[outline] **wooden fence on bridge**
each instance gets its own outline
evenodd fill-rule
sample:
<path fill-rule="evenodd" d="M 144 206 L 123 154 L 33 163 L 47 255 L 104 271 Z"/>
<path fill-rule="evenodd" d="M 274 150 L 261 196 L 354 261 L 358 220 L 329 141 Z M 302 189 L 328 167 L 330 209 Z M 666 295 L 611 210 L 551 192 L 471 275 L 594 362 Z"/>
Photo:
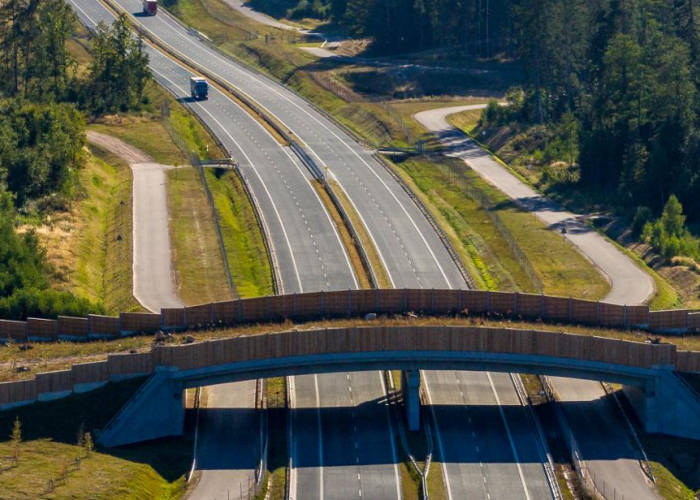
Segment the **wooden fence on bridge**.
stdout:
<path fill-rule="evenodd" d="M 33 380 L 0 383 L 0 408 L 64 395 L 97 387 L 111 380 L 149 374 L 158 366 L 168 366 L 188 370 L 231 363 L 298 356 L 345 353 L 412 351 L 482 352 L 545 356 L 605 363 L 638 368 L 650 368 L 656 365 L 674 366 L 677 371 L 700 372 L 700 352 L 678 351 L 674 344 L 653 344 L 555 332 L 496 328 L 449 326 L 375 326 L 366 327 L 301 330 L 243 336 L 179 346 L 155 346 L 150 352 L 131 354 L 112 354 L 104 361 L 78 364 L 67 370 L 37 374 Z"/>

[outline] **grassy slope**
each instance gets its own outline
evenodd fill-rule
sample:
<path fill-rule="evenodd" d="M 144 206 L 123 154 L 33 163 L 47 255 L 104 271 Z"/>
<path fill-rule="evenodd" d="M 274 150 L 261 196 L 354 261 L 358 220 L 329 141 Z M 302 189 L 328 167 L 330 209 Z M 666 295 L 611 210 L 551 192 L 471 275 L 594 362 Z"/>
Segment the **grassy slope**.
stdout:
<path fill-rule="evenodd" d="M 232 298 L 228 285 L 218 240 L 216 235 L 214 217 L 197 170 L 190 167 L 182 167 L 168 172 L 168 200 L 171 219 L 170 232 L 173 251 L 173 260 L 177 275 L 178 295 L 187 304 L 198 304 L 226 300 Z"/>
<path fill-rule="evenodd" d="M 14 419 L 18 417 L 22 425 L 23 441 L 20 446 L 20 465 L 0 473 L 0 499 L 42 498 L 143 499 L 178 499 L 186 486 L 184 478 L 190 464 L 192 444 L 186 439 L 162 440 L 115 450 L 98 450 L 87 457 L 84 450 L 77 446 L 77 435 L 82 424 L 84 431 L 92 432 L 104 426 L 111 417 L 125 402 L 144 379 L 138 379 L 113 384 L 86 394 L 74 395 L 61 400 L 31 405 L 0 413 L 0 457 L 12 456 L 9 437 Z M 60 481 L 65 465 L 73 463 L 79 455 L 82 460 L 80 469 L 69 473 L 65 482 Z M 43 494 L 50 480 L 54 480 L 56 487 L 53 493 Z"/>
<path fill-rule="evenodd" d="M 457 186 L 455 179 L 461 179 L 488 196 L 500 216 L 532 263 L 544 286 L 544 292 L 551 295 L 568 296 L 591 299 L 600 299 L 608 292 L 609 285 L 595 267 L 558 234 L 548 229 L 532 215 L 521 210 L 499 191 L 484 181 L 461 161 L 449 158 L 432 160 L 417 158 L 400 163 L 399 168 L 408 175 L 418 188 L 430 201 L 442 218 L 442 226 L 449 226 L 461 247 L 467 249 L 485 288 L 532 290 L 527 277 L 515 260 L 506 242 L 485 216 L 482 209 Z M 436 160 L 450 167 L 449 176 L 434 168 Z"/>
<path fill-rule="evenodd" d="M 243 184 L 234 172 L 209 169 L 207 173 L 207 181 L 212 192 L 218 213 L 229 265 L 238 294 L 242 297 L 251 297 L 269 295 L 273 294 L 273 278 L 266 251 L 263 235 L 257 224 L 253 207 L 247 199 Z"/>
<path fill-rule="evenodd" d="M 656 292 L 649 303 L 650 307 L 655 310 L 677 308 L 683 304 L 682 297 L 674 287 L 662 274 L 650 268 L 640 255 L 632 249 L 617 245 L 619 249 L 625 253 L 642 269 L 651 275 L 655 282 Z M 448 122 L 467 133 L 472 134 L 477 128 L 481 113 L 480 111 L 464 111 L 448 117 Z M 537 183 L 537 177 L 529 176 L 529 171 L 520 165 L 514 169 L 514 173 L 524 179 L 525 182 Z M 691 300 L 690 305 L 695 304 Z M 613 243 L 616 243 L 612 237 Z"/>
<path fill-rule="evenodd" d="M 81 192 L 68 212 L 56 212 L 47 216 L 37 231 L 47 251 L 48 262 L 54 267 L 53 286 L 103 304 L 106 310 L 112 313 L 140 309 L 132 294 L 131 263 L 132 247 L 131 202 L 132 175 L 128 166 L 120 160 L 93 147 L 80 174 Z"/>

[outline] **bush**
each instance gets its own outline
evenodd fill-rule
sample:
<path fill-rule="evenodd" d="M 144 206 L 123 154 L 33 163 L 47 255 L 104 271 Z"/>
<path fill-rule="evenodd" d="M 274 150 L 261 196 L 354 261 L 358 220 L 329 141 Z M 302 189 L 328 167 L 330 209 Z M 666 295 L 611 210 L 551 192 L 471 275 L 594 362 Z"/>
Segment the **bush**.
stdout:
<path fill-rule="evenodd" d="M 644 206 L 639 206 L 636 211 L 632 223 L 632 232 L 636 235 L 641 235 L 646 225 L 652 218 L 652 212 L 648 207 Z"/>
<path fill-rule="evenodd" d="M 34 317 L 55 319 L 60 315 L 82 317 L 91 314 L 104 314 L 104 308 L 100 305 L 83 298 L 79 298 L 69 293 L 52 290 L 22 289 L 7 297 L 0 298 L 0 319 L 23 320 L 29 317 Z"/>

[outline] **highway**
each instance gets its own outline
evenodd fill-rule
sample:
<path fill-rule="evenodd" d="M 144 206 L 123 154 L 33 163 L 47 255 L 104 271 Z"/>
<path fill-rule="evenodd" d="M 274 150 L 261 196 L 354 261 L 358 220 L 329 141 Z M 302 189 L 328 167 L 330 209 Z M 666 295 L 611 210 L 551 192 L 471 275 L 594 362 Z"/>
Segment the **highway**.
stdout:
<path fill-rule="evenodd" d="M 394 286 L 450 288 L 466 286 L 440 239 L 411 199 L 371 155 L 304 101 L 280 85 L 235 64 L 187 33 L 180 25 L 161 13 L 153 18 L 136 18 L 168 43 L 247 93 L 281 120 L 304 143 L 320 164 L 329 166 L 331 175 L 339 182 L 370 232 Z M 312 377 L 313 383 L 303 377 L 292 381 L 293 450 L 299 453 L 293 472 L 292 494 L 303 499 L 343 498 L 353 488 L 370 498 L 400 498 L 395 456 L 386 409 L 382 402 L 384 391 L 376 372 Z M 286 292 L 357 287 L 339 239 L 331 243 L 332 223 L 315 196 L 305 192 L 310 176 L 288 155 L 285 161 L 280 155 L 284 148 L 264 142 L 272 140 L 266 130 L 215 89 L 207 103 L 188 103 L 239 161 L 261 206 L 281 271 L 280 280 Z M 535 460 L 522 477 L 508 473 L 520 457 L 537 457 L 534 438 L 512 447 L 507 463 L 495 462 L 482 475 L 483 483 L 496 478 L 516 494 L 510 498 L 529 498 L 529 490 L 545 480 L 541 461 Z M 149 49 L 153 71 L 159 82 L 184 97 L 188 72 L 167 58 Z M 110 14 L 95 0 L 71 0 L 92 18 L 110 20 Z M 466 385 L 488 384 L 488 373 L 461 373 Z M 493 422 L 479 420 L 475 432 L 482 436 L 494 436 Z M 505 385 L 493 390 L 503 401 L 515 396 L 514 387 Z M 140 9 L 139 2 L 119 1 L 134 13 Z M 442 462 L 455 463 L 460 458 L 446 450 Z M 464 405 L 492 406 L 493 398 L 480 403 L 477 398 Z M 353 456 L 354 443 L 362 444 L 362 454 Z M 452 474 L 447 480 L 465 482 L 459 474 Z M 334 426 L 337 421 L 348 422 L 341 428 Z M 456 391 L 456 386 L 445 386 L 446 391 Z M 512 429 L 517 425 L 505 416 Z M 526 426 L 522 433 L 535 433 Z M 517 447 L 534 447 L 527 452 Z M 346 400 L 339 396 L 347 391 Z"/>
<path fill-rule="evenodd" d="M 553 229 L 567 228 L 566 237 L 607 276 L 611 283 L 611 290 L 604 300 L 615 304 L 640 304 L 646 301 L 654 291 L 654 283 L 651 277 L 606 239 L 584 223 L 579 216 L 566 211 L 556 203 L 542 196 L 493 159 L 489 153 L 447 122 L 447 116 L 464 110 L 482 109 L 485 105 L 468 105 L 423 111 L 415 115 L 416 120 L 438 137 L 448 149 L 448 154 L 462 159 L 479 174 Z M 620 413 L 598 382 L 566 378 L 553 378 L 552 382 L 559 399 L 563 403 L 574 434 L 581 445 L 583 456 L 592 472 L 614 492 L 617 498 L 638 499 L 657 498 L 650 488 L 638 462 L 639 452 L 630 443 L 631 437 L 628 432 L 620 431 Z"/>

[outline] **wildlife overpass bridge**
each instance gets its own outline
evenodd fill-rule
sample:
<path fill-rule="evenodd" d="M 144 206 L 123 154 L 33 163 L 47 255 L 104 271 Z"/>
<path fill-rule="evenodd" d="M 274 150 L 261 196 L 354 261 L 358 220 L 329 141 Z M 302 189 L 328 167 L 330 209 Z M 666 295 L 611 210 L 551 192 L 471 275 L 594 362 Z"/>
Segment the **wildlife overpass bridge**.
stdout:
<path fill-rule="evenodd" d="M 404 370 L 405 399 L 410 427 L 418 427 L 420 370 L 475 370 L 539 374 L 607 381 L 623 384 L 646 430 L 700 439 L 700 400 L 678 375 L 679 371 L 700 371 L 700 352 L 679 351 L 673 344 L 654 344 L 546 331 L 456 326 L 371 326 L 364 327 L 301 330 L 244 336 L 177 346 L 156 346 L 148 353 L 110 355 L 107 361 L 76 365 L 70 370 L 40 374 L 33 380 L 0 384 L 0 406 L 6 408 L 38 400 L 45 400 L 91 389 L 117 379 L 142 375 L 151 376 L 101 433 L 100 441 L 107 446 L 115 446 L 182 433 L 184 417 L 183 394 L 189 388 L 253 379 L 319 373 L 376 370 Z"/>

